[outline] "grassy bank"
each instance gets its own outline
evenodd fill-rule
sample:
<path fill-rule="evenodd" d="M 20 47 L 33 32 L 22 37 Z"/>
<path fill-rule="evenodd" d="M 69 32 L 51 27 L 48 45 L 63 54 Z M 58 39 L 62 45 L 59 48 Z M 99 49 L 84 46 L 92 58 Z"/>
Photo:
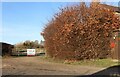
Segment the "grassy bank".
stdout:
<path fill-rule="evenodd" d="M 72 60 L 58 60 L 53 58 L 42 56 L 39 58 L 43 58 L 41 59 L 46 60 L 50 62 L 61 63 L 73 65 L 83 65 L 88 66 L 101 67 L 108 67 L 116 65 L 120 65 L 120 62 L 116 61 L 113 61 L 113 59 L 101 59 L 87 60 L 74 61 Z"/>
<path fill-rule="evenodd" d="M 84 60 L 72 62 L 65 62 L 68 64 L 81 65 L 85 65 L 99 67 L 108 67 L 116 65 L 119 65 L 120 64 L 117 60 L 115 63 L 112 59 L 97 59 L 95 60 Z"/>

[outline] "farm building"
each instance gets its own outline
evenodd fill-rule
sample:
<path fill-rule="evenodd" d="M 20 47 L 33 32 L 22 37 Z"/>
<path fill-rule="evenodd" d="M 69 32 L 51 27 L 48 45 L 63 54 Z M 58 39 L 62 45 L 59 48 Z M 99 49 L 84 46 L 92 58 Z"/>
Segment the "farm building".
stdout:
<path fill-rule="evenodd" d="M 114 59 L 116 59 L 120 60 L 120 28 L 118 29 L 113 31 L 113 35 L 112 42 L 114 45 L 114 46 L 111 51 L 112 52 L 111 55 L 112 53 L 111 57 Z M 117 17 L 118 15 L 120 20 L 120 7 L 115 7 L 114 10 L 115 8 L 115 13 L 114 13 Z"/>
<path fill-rule="evenodd" d="M 13 45 L 6 43 L 0 42 L 0 48 L 1 54 L 2 56 L 7 55 L 11 55 L 12 53 L 12 48 L 14 48 L 14 45 Z"/>

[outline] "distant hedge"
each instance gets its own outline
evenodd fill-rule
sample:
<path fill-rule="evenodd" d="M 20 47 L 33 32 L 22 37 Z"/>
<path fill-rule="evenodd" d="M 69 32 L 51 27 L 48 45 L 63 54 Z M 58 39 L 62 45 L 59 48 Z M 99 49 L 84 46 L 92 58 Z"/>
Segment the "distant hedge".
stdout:
<path fill-rule="evenodd" d="M 96 3 L 91 3 L 89 7 L 83 2 L 81 4 L 66 7 L 62 9 L 60 9 L 61 11 L 54 16 L 52 20 L 48 23 L 43 32 L 43 36 L 45 40 L 45 47 L 47 51 L 47 55 L 51 57 L 62 59 L 72 59 L 79 60 L 86 59 L 105 58 L 110 54 L 110 40 L 112 36 L 112 32 L 114 29 L 118 29 L 120 24 L 120 20 L 118 18 L 114 13 L 113 9 L 106 7 L 108 8 L 101 6 L 104 4 Z"/>

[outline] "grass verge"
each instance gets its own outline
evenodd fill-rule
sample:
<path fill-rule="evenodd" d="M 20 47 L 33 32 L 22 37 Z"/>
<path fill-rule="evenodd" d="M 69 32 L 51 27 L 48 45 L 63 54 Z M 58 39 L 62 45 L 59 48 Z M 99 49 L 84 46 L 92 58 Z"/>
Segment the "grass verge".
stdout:
<path fill-rule="evenodd" d="M 61 60 L 48 57 L 42 56 L 39 58 L 43 58 L 41 59 L 45 60 L 49 62 L 60 63 L 74 65 L 79 65 L 88 66 L 101 67 L 108 67 L 116 65 L 120 65 L 120 61 L 112 61 L 114 60 L 109 58 L 107 59 L 100 59 L 86 60 L 75 61 L 71 60 Z"/>

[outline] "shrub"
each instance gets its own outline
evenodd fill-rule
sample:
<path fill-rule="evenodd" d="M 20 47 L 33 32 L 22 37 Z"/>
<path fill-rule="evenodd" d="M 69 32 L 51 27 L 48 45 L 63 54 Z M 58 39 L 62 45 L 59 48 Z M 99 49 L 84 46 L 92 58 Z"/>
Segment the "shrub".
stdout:
<path fill-rule="evenodd" d="M 113 9 L 107 7 L 101 6 L 104 4 L 96 3 L 91 3 L 89 7 L 83 2 L 83 3 L 76 5 L 66 7 L 62 9 L 60 9 L 61 11 L 54 16 L 52 20 L 48 23 L 43 32 L 43 36 L 45 40 L 45 47 L 47 51 L 47 54 L 48 56 L 62 59 L 75 59 L 77 60 L 86 59 L 105 58 L 109 55 L 110 51 L 110 40 L 112 36 L 112 31 L 115 29 L 119 28 L 120 22 L 120 21 L 118 18 L 114 13 Z"/>

